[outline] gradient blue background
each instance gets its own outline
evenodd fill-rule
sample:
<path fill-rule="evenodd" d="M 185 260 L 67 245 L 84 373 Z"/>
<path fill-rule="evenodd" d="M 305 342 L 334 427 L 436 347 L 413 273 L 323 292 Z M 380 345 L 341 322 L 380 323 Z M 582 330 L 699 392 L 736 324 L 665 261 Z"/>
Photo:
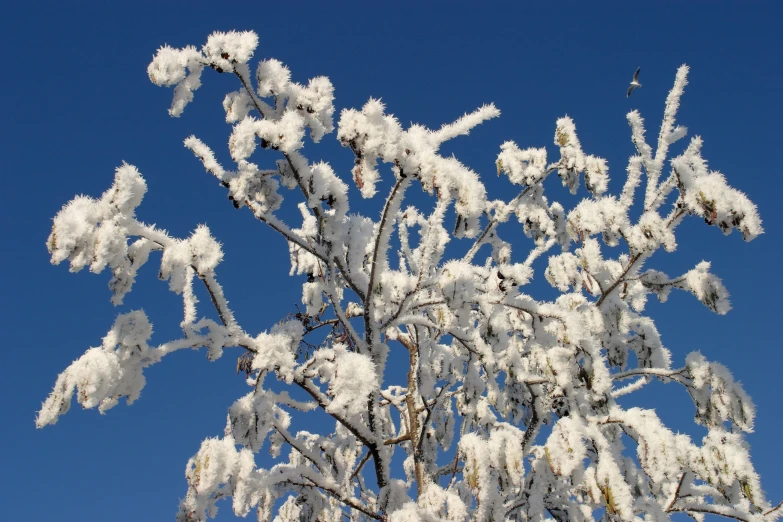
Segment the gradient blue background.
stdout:
<path fill-rule="evenodd" d="M 247 389 L 234 370 L 236 352 L 210 364 L 202 352 L 179 352 L 146 372 L 148 384 L 134 407 L 119 406 L 104 417 L 76 406 L 55 426 L 35 431 L 33 417 L 61 370 L 104 336 L 117 313 L 143 307 L 154 323 L 156 344 L 177 336 L 181 302 L 156 277 L 158 257 L 153 257 L 120 309 L 109 304 L 108 274 L 69 274 L 66 266 L 50 266 L 45 244 L 54 214 L 77 193 L 99 196 L 111 184 L 114 169 L 124 160 L 139 167 L 150 189 L 137 215 L 182 237 L 204 221 L 224 244 L 225 258 L 217 273 L 241 323 L 253 334 L 270 327 L 298 302 L 301 279 L 289 278 L 286 243 L 244 211 L 234 211 L 221 188 L 181 144 L 193 132 L 225 158 L 229 128 L 223 121 L 222 96 L 236 87 L 234 78 L 205 71 L 203 86 L 180 120 L 167 117 L 172 91 L 151 85 L 144 70 L 159 45 L 201 45 L 212 30 L 253 29 L 261 36 L 256 58 L 276 57 L 289 65 L 297 82 L 324 74 L 336 85 L 336 108 L 359 107 L 371 96 L 380 97 L 405 125 L 413 121 L 435 128 L 486 102 L 494 102 L 504 114 L 446 149 L 482 174 L 492 197 L 508 196 L 510 186 L 495 176 L 494 159 L 502 142 L 511 138 L 521 146 L 552 146 L 555 119 L 565 114 L 574 118 L 585 151 L 608 158 L 615 192 L 621 185 L 628 156 L 633 153 L 625 113 L 637 107 L 648 121 L 648 136 L 656 138 L 665 97 L 680 63 L 692 68 L 678 122 L 704 137 L 706 158 L 758 204 L 767 233 L 749 245 L 693 218 L 680 227 L 680 249 L 673 255 L 657 255 L 649 265 L 678 275 L 707 258 L 731 291 L 734 308 L 727 317 L 715 316 L 689 295 L 674 295 L 666 305 L 649 305 L 677 366 L 694 349 L 730 367 L 758 405 L 757 432 L 747 437 L 770 501 L 783 499 L 781 436 L 781 233 L 781 76 L 783 2 L 611 2 L 589 6 L 559 1 L 550 7 L 448 2 L 341 3 L 330 6 L 311 3 L 69 3 L 14 2 L 4 5 L 0 19 L 2 125 L 0 129 L 0 222 L 6 235 L 1 253 L 0 309 L 2 321 L 0 514 L 2 520 L 120 521 L 171 520 L 186 489 L 183 469 L 203 438 L 222 433 L 227 407 Z M 636 403 L 656 408 L 672 428 L 702 437 L 692 422 L 693 409 L 684 390 L 653 385 Z M 311 160 L 325 159 L 346 174 L 353 156 L 331 137 L 304 150 Z M 643 87 L 626 100 L 625 89 L 636 66 L 641 66 Z M 554 178 L 546 190 L 556 200 L 565 193 Z M 224 503 L 218 520 L 233 520 L 229 504 Z M 353 209 L 369 208 L 354 198 Z M 542 289 L 542 273 L 533 288 Z"/>

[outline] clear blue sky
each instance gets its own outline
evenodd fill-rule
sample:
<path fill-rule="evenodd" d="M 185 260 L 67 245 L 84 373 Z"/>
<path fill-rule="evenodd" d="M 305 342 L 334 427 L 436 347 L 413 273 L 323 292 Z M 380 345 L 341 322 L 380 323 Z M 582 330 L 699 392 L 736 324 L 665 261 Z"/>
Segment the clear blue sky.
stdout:
<path fill-rule="evenodd" d="M 705 138 L 705 157 L 758 204 L 767 233 L 750 244 L 693 220 L 681 227 L 680 250 L 650 263 L 675 275 L 707 258 L 732 292 L 734 310 L 725 318 L 713 315 L 688 295 L 674 295 L 666 305 L 649 307 L 678 366 L 691 349 L 728 365 L 758 405 L 757 431 L 747 438 L 770 501 L 783 499 L 781 436 L 781 295 L 781 188 L 781 75 L 783 2 L 615 2 L 589 7 L 573 2 L 556 2 L 550 7 L 510 7 L 496 3 L 386 2 L 387 7 L 301 2 L 215 3 L 208 7 L 189 2 L 121 3 L 6 3 L 0 18 L 2 124 L 0 128 L 0 221 L 5 231 L 0 288 L 4 353 L 0 373 L 3 520 L 117 521 L 172 520 L 185 489 L 184 466 L 205 437 L 221 434 L 228 406 L 246 390 L 241 378 L 234 376 L 235 354 L 209 364 L 202 352 L 179 353 L 147 371 L 148 384 L 136 405 L 116 407 L 105 416 L 75 407 L 55 426 L 35 431 L 33 417 L 61 370 L 91 346 L 97 346 L 118 312 L 143 307 L 155 324 L 155 344 L 175 337 L 182 312 L 178 300 L 157 277 L 151 261 L 121 309 L 109 304 L 108 275 L 69 274 L 66 266 L 50 266 L 45 244 L 54 214 L 78 192 L 98 196 L 111 184 L 114 169 L 124 160 L 139 167 L 150 187 L 138 216 L 181 237 L 205 221 L 223 243 L 226 256 L 217 273 L 240 320 L 251 333 L 269 328 L 298 302 L 300 279 L 289 279 L 285 242 L 243 212 L 234 211 L 221 188 L 181 144 L 193 132 L 225 157 L 229 127 L 223 122 L 222 95 L 235 88 L 232 78 L 205 71 L 203 88 L 179 120 L 167 117 L 171 91 L 151 85 L 144 70 L 158 45 L 201 45 L 212 30 L 253 29 L 261 36 L 256 58 L 276 57 L 290 66 L 297 81 L 327 74 L 335 86 L 337 108 L 361 106 L 370 96 L 381 97 L 400 120 L 436 127 L 490 101 L 504 113 L 449 149 L 483 175 L 495 198 L 509 188 L 495 177 L 494 159 L 503 140 L 512 139 L 522 146 L 551 146 L 556 117 L 573 116 L 585 151 L 608 158 L 616 191 L 632 149 L 625 113 L 637 107 L 648 121 L 648 135 L 656 136 L 665 98 L 679 64 L 688 63 L 692 70 L 678 121 Z M 685 391 L 658 388 L 640 398 L 646 406 L 656 406 L 673 428 L 699 435 L 690 422 L 693 412 Z M 345 174 L 353 156 L 331 138 L 304 150 L 312 160 L 326 159 Z M 643 87 L 626 100 L 625 89 L 636 66 L 641 66 Z M 565 192 L 552 182 L 546 190 L 555 199 Z M 225 503 L 218 520 L 234 519 Z"/>

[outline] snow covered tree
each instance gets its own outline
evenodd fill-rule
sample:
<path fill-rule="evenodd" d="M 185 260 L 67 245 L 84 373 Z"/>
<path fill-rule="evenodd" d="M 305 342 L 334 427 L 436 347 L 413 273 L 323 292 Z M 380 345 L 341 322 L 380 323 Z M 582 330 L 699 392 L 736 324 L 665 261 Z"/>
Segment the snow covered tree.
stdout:
<path fill-rule="evenodd" d="M 671 276 L 646 266 L 653 252 L 675 250 L 677 226 L 691 215 L 750 241 L 763 232 L 755 205 L 702 159 L 702 140 L 695 136 L 677 156 L 669 151 L 688 131 L 674 122 L 687 79 L 688 67 L 678 69 L 655 148 L 647 143 L 643 118 L 635 110 L 627 115 L 636 154 L 629 159 L 623 192 L 608 196 L 608 162 L 583 151 L 573 121 L 566 116 L 555 122 L 554 157 L 544 148 L 522 148 L 510 141 L 503 144 L 495 164 L 519 193 L 509 201 L 489 200 L 479 176 L 456 159 L 439 154 L 441 144 L 500 114 L 489 104 L 435 131 L 415 124 L 406 129 L 373 98 L 361 108 L 341 111 L 336 137 L 356 158 L 351 172 L 339 177 L 327 163 L 307 160 L 303 147 L 334 131 L 333 85 L 323 76 L 299 85 L 279 60 L 260 61 L 252 74 L 250 61 L 258 43 L 255 32 L 213 33 L 201 49 L 161 47 L 147 69 L 154 84 L 175 88 L 170 116 L 180 116 L 199 86 L 205 68 L 236 76 L 238 89 L 224 98 L 232 168 L 222 166 L 207 145 L 192 135 L 184 143 L 228 192 L 230 201 L 282 235 L 288 242 L 292 276 L 302 278 L 302 308 L 259 334 L 238 324 L 216 275 L 222 248 L 206 226 L 199 226 L 190 237 L 178 238 L 135 217 L 147 185 L 135 166 L 119 166 L 112 185 L 99 199 L 78 195 L 58 212 L 47 244 L 55 265 L 68 259 L 72 271 L 111 269 L 112 303 L 120 304 L 152 252 L 161 252 L 159 274 L 183 300 L 182 338 L 152 346 L 150 322 L 141 310 L 119 315 L 100 346 L 91 348 L 61 374 L 35 420 L 39 427 L 56 423 L 75 397 L 84 408 L 111 409 L 123 397 L 134 403 L 145 384 L 144 369 L 182 348 L 203 348 L 212 361 L 230 347 L 241 351 L 236 370 L 245 374 L 250 390 L 230 407 L 223 436 L 206 439 L 187 465 L 188 489 L 178 515 L 182 522 L 216 516 L 216 501 L 231 496 L 235 513 L 243 516 L 255 508 L 259 520 L 381 520 L 398 521 L 595 520 L 668 520 L 674 513 L 687 513 L 700 522 L 707 513 L 748 521 L 775 521 L 782 510 L 766 501 L 742 434 L 753 431 L 754 405 L 725 367 L 693 352 L 675 366 L 644 306 L 650 292 L 664 302 L 672 289 L 686 290 L 718 315 L 729 311 L 728 293 L 705 260 L 684 274 Z M 655 380 L 684 387 L 707 434 L 700 442 L 669 430 L 652 409 L 623 408 L 616 401 Z M 544 183 L 554 173 L 575 194 L 583 174 L 587 194 L 571 211 L 544 196 Z M 349 212 L 349 182 L 366 198 L 376 198 L 381 175 L 392 185 L 372 217 Z M 536 259 L 560 297 L 548 303 L 526 294 Z M 527 256 L 512 256 L 512 244 L 498 235 L 515 218 L 532 244 Z M 193 284 L 205 285 L 219 321 L 199 316 Z M 296 226 L 279 217 L 285 190 L 292 192 L 302 218 Z M 331 419 L 309 431 L 291 431 L 292 419 L 309 414 Z M 402 351 L 409 363 L 401 376 L 386 361 L 392 351 Z M 256 454 L 267 448 L 276 462 L 271 468 L 257 467 Z"/>

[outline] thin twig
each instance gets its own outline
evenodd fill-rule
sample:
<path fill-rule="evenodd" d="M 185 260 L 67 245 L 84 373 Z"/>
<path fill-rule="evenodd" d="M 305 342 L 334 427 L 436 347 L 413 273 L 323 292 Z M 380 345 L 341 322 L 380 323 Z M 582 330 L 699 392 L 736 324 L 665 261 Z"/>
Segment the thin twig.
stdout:
<path fill-rule="evenodd" d="M 614 380 L 622 380 L 636 376 L 650 376 L 670 378 L 677 381 L 676 376 L 681 375 L 687 371 L 687 366 L 676 370 L 667 370 L 659 368 L 638 368 L 615 374 L 610 376 Z"/>
<path fill-rule="evenodd" d="M 379 265 L 379 258 L 386 233 L 385 230 L 389 223 L 389 214 L 394 203 L 398 191 L 405 188 L 409 182 L 407 177 L 399 177 L 395 183 L 385 203 L 376 236 L 376 241 L 373 250 L 364 314 L 365 332 L 366 341 L 370 350 L 375 341 L 374 336 L 374 330 L 371 325 L 374 298 L 373 296 Z"/>
<path fill-rule="evenodd" d="M 394 438 L 387 439 L 384 441 L 384 445 L 395 445 L 401 443 L 401 442 L 410 441 L 411 439 L 410 433 L 406 433 L 402 435 Z"/>
<path fill-rule="evenodd" d="M 329 495 L 335 498 L 344 504 L 363 513 L 368 516 L 376 520 L 383 520 L 384 518 L 380 515 L 372 511 L 355 499 L 345 496 L 338 490 L 328 487 L 323 484 L 319 484 L 308 477 L 302 477 L 306 480 L 310 481 L 310 484 L 301 483 L 293 480 L 287 481 L 291 484 L 303 487 L 314 487 L 322 490 Z"/>
<path fill-rule="evenodd" d="M 624 278 L 630 270 L 641 257 L 641 254 L 634 254 L 630 259 L 628 263 L 623 271 L 617 278 L 601 295 L 596 304 L 597 307 L 600 307 L 603 302 L 608 295 L 622 282 Z"/>
<path fill-rule="evenodd" d="M 526 452 L 528 444 L 530 443 L 533 437 L 534 433 L 538 428 L 539 420 L 538 411 L 536 403 L 537 397 L 533 390 L 531 385 L 526 383 L 526 386 L 532 398 L 532 410 L 530 422 L 528 424 L 521 443 L 523 457 Z"/>
<path fill-rule="evenodd" d="M 670 511 L 678 499 L 680 491 L 687 473 L 687 470 L 684 470 L 680 477 L 675 491 L 671 500 L 665 509 L 666 513 Z"/>
<path fill-rule="evenodd" d="M 358 465 L 349 478 L 349 482 L 353 480 L 360 472 L 365 463 L 368 461 L 371 456 L 370 452 L 369 451 L 365 453 L 365 454 Z"/>

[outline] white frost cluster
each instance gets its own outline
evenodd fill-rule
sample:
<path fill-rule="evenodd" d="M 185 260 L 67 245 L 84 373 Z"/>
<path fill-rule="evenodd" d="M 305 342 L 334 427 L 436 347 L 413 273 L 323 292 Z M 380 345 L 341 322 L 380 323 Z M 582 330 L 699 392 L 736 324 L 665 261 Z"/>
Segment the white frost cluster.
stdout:
<path fill-rule="evenodd" d="M 208 228 L 204 225 L 200 225 L 189 239 L 175 241 L 163 251 L 159 276 L 162 280 L 169 280 L 171 290 L 178 294 L 182 292 L 191 278 L 189 270 L 194 269 L 200 274 L 205 275 L 211 273 L 222 259 L 223 255 L 220 245 L 211 235 Z"/>
<path fill-rule="evenodd" d="M 182 521 L 205 520 L 207 515 L 213 518 L 217 515 L 216 501 L 225 496 L 232 496 L 234 512 L 242 516 L 246 515 L 250 508 L 258 504 L 261 499 L 258 491 L 263 484 L 262 478 L 255 468 L 253 452 L 244 448 L 237 451 L 234 440 L 230 435 L 222 439 L 213 438 L 207 439 L 203 442 L 197 454 L 188 461 L 186 471 L 189 487 L 187 495 L 181 502 L 177 520 Z"/>
<path fill-rule="evenodd" d="M 436 131 L 432 131 L 419 125 L 413 125 L 405 132 L 395 117 L 385 114 L 385 107 L 380 100 L 370 99 L 360 112 L 354 109 L 343 110 L 338 126 L 338 138 L 343 146 L 349 147 L 355 155 L 355 166 L 352 171 L 355 184 L 365 198 L 373 197 L 380 174 L 376 168 L 378 159 L 393 164 L 398 177 L 416 176 L 426 190 L 437 195 L 438 199 L 454 199 L 458 220 L 455 230 L 457 237 L 474 237 L 479 231 L 479 219 L 486 206 L 486 190 L 477 175 L 454 158 L 444 158 L 438 154 L 439 147 L 444 142 L 460 135 L 466 135 L 474 126 L 499 115 L 499 111 L 492 105 L 485 106 Z"/>
<path fill-rule="evenodd" d="M 206 65 L 220 72 L 236 71 L 250 59 L 258 43 L 257 35 L 251 31 L 247 32 L 238 32 L 232 31 L 228 33 L 215 32 L 209 37 L 206 45 L 199 52 L 194 46 L 188 46 L 182 49 L 176 49 L 166 45 L 160 48 L 149 65 L 147 71 L 151 81 L 157 85 L 169 87 L 174 86 L 174 97 L 168 114 L 177 117 L 181 115 L 186 105 L 193 100 L 193 92 L 201 86 L 201 74 Z"/>
<path fill-rule="evenodd" d="M 724 176 L 717 172 L 708 171 L 706 162 L 701 156 L 702 139 L 695 137 L 684 153 L 672 160 L 672 166 L 677 177 L 684 189 L 683 202 L 688 211 L 703 218 L 709 225 L 718 225 L 727 235 L 736 227 L 746 241 L 751 240 L 764 232 L 756 207 L 744 193 L 729 186 Z"/>
<path fill-rule="evenodd" d="M 379 382 L 373 362 L 366 355 L 344 351 L 335 351 L 336 358 L 333 378 L 330 380 L 329 393 L 333 398 L 328 410 L 339 412 L 350 418 L 363 412 L 366 408 L 368 397 L 379 388 Z"/>
<path fill-rule="evenodd" d="M 752 432 L 755 413 L 755 408 L 749 396 L 745 393 L 740 384 L 735 382 L 729 370 L 719 363 L 709 362 L 698 351 L 689 355 L 686 360 L 686 366 L 693 380 L 693 396 L 696 407 L 697 421 L 709 427 L 720 425 L 726 421 L 730 421 L 746 432 Z"/>
<path fill-rule="evenodd" d="M 586 187 L 593 194 L 597 196 L 602 194 L 608 189 L 608 168 L 606 160 L 590 155 L 585 155 L 576 133 L 576 128 L 572 119 L 566 116 L 557 120 L 555 136 L 555 145 L 560 146 L 561 160 L 558 165 L 558 175 L 562 178 L 564 186 L 568 187 L 572 194 L 575 194 L 578 186 L 578 174 L 584 171 Z"/>
<path fill-rule="evenodd" d="M 292 381 L 296 365 L 295 358 L 295 352 L 304 333 L 300 322 L 288 321 L 274 326 L 269 334 L 261 333 L 255 338 L 254 343 L 257 348 L 252 364 L 252 369 L 264 372 L 274 370 L 288 382 Z"/>
<path fill-rule="evenodd" d="M 146 261 L 152 246 L 148 240 L 142 238 L 128 246 L 127 238 L 135 211 L 147 190 L 146 183 L 136 168 L 124 163 L 115 173 L 114 185 L 97 200 L 86 196 L 78 196 L 62 208 L 55 217 L 47 243 L 53 265 L 68 259 L 72 273 L 87 267 L 94 273 L 99 273 L 108 266 L 112 271 L 113 277 L 109 284 L 113 292 L 113 304 L 121 304 L 124 296 L 131 288 L 138 270 Z"/>
<path fill-rule="evenodd" d="M 93 408 L 98 406 L 100 412 L 104 413 L 116 405 L 121 397 L 126 397 L 128 404 L 132 404 L 139 396 L 146 382 L 141 370 L 150 357 L 150 348 L 147 344 L 153 329 L 142 311 L 136 311 L 118 317 L 109 333 L 104 337 L 102 346 L 89 349 L 85 354 L 71 364 L 58 378 L 53 391 L 44 403 L 36 420 L 36 425 L 40 427 L 57 422 L 58 417 L 69 410 L 74 391 L 82 408 Z"/>
<path fill-rule="evenodd" d="M 236 32 L 238 31 L 231 31 L 227 33 L 219 32 L 215 32 L 210 35 L 202 49 L 202 54 L 207 61 L 221 67 L 225 70 L 230 70 L 231 65 L 239 63 L 244 64 L 248 62 L 252 56 L 258 44 L 258 37 L 254 32 L 250 31 Z"/>
<path fill-rule="evenodd" d="M 334 98 L 334 89 L 329 79 L 325 77 L 317 77 L 310 80 L 307 87 L 291 81 L 290 71 L 279 61 L 273 59 L 260 62 L 257 69 L 256 77 L 258 84 L 257 92 L 261 98 L 275 97 L 274 114 L 269 112 L 264 116 L 279 119 L 280 109 L 286 105 L 287 110 L 296 111 L 305 120 L 306 124 L 311 130 L 311 137 L 316 143 L 326 134 L 332 132 L 333 128 Z"/>

